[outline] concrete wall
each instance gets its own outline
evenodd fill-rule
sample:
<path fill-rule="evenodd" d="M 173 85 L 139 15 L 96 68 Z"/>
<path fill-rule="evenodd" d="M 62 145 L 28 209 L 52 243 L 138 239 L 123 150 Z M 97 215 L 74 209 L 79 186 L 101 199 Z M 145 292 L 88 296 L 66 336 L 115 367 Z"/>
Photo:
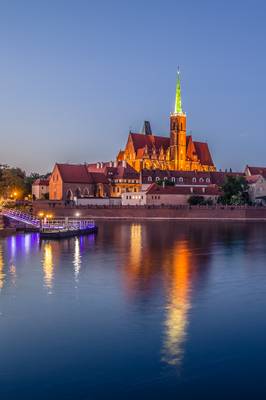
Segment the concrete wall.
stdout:
<path fill-rule="evenodd" d="M 98 198 L 94 197 L 92 198 L 83 198 L 77 199 L 77 206 L 89 206 L 87 205 L 96 206 L 110 206 L 114 205 L 119 206 L 121 205 L 121 198 Z"/>
<path fill-rule="evenodd" d="M 208 207 L 191 207 L 186 206 L 166 207 L 110 207 L 106 206 L 100 207 L 95 206 L 83 207 L 65 207 L 61 204 L 53 206 L 47 204 L 37 208 L 38 202 L 34 202 L 34 213 L 37 214 L 41 210 L 48 213 L 52 213 L 54 217 L 61 216 L 69 216 L 75 217 L 76 212 L 78 211 L 81 217 L 84 217 L 96 219 L 140 219 L 203 219 L 210 220 L 214 219 L 229 220 L 244 220 L 249 219 L 262 220 L 266 220 L 266 207 L 252 207 L 248 208 L 234 207 L 222 207 L 218 206 Z"/>

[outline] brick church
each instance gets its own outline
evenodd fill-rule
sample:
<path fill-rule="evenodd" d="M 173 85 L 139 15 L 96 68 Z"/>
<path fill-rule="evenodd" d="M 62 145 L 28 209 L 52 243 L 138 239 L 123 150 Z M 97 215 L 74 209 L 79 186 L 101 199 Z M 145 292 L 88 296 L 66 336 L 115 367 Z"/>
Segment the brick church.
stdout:
<path fill-rule="evenodd" d="M 138 172 L 144 169 L 175 170 L 192 171 L 216 171 L 209 149 L 208 144 L 203 142 L 194 141 L 191 135 L 186 135 L 186 115 L 183 111 L 182 107 L 181 92 L 180 77 L 179 72 L 176 87 L 175 110 L 170 116 L 170 137 L 154 135 L 151 128 L 149 121 L 145 121 L 143 128 L 141 133 L 134 133 L 130 132 L 125 149 L 120 151 L 117 156 L 117 161 L 125 161 Z"/>

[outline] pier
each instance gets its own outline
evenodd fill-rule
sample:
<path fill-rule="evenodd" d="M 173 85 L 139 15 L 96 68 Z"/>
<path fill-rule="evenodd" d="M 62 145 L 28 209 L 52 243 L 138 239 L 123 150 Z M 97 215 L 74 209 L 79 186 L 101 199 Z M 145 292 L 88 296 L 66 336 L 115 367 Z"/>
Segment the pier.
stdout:
<path fill-rule="evenodd" d="M 67 237 L 82 234 L 95 232 L 97 229 L 94 220 L 90 219 L 82 218 L 65 217 L 53 218 L 49 215 L 39 218 L 29 213 L 24 212 L 16 209 L 12 209 L 4 207 L 0 210 L 0 222 L 2 221 L 1 227 L 3 228 L 3 216 L 18 223 L 32 228 L 36 230 L 44 237 Z"/>

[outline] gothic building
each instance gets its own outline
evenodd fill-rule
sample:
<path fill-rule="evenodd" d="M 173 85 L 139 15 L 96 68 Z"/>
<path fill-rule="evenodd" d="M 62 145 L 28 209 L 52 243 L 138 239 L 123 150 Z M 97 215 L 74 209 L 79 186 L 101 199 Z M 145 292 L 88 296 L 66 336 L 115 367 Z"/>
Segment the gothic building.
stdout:
<path fill-rule="evenodd" d="M 134 133 L 130 132 L 125 149 L 120 151 L 117 156 L 118 161 L 124 160 L 137 171 L 145 169 L 175 170 L 192 171 L 216 171 L 209 149 L 208 144 L 203 142 L 194 141 L 191 135 L 187 135 L 186 130 L 186 115 L 183 111 L 182 107 L 180 77 L 178 72 L 176 91 L 175 107 L 174 111 L 170 116 L 170 137 L 161 136 L 157 136 L 152 133 L 151 127 L 149 121 L 144 122 L 142 133 Z"/>

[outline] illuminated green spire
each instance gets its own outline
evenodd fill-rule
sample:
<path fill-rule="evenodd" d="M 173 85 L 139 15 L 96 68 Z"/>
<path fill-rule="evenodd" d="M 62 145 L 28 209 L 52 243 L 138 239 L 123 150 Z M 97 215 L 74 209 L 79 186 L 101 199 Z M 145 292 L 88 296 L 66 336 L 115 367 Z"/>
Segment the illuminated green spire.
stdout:
<path fill-rule="evenodd" d="M 181 114 L 183 113 L 182 108 L 181 91 L 180 76 L 180 72 L 178 67 L 177 76 L 176 90 L 175 107 L 175 111 L 173 111 L 177 114 Z"/>

